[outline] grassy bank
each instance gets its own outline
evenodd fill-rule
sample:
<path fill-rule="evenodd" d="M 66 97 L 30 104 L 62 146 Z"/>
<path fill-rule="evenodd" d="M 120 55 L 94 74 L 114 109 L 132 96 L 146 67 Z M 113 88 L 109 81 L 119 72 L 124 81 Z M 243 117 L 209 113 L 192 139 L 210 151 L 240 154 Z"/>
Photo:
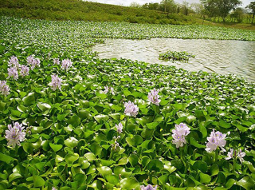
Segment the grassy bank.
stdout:
<path fill-rule="evenodd" d="M 95 21 L 110 21 L 119 22 L 142 23 L 147 23 L 170 24 L 191 24 L 195 23 L 200 19 L 195 19 L 191 17 L 179 14 L 172 14 L 168 15 L 160 11 L 151 10 L 135 8 L 120 6 L 97 3 L 91 2 L 85 2 L 77 0 L 35 0 L 31 1 L 25 0 L 7 0 L 0 3 L 0 15 L 27 18 L 37 19 L 56 20 L 72 20 Z"/>

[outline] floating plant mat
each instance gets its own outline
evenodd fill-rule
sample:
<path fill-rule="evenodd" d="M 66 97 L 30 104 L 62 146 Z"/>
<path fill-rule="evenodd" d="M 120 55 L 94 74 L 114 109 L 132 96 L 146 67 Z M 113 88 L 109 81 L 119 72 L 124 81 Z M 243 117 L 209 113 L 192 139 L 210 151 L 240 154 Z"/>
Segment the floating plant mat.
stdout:
<path fill-rule="evenodd" d="M 84 40 L 82 34 L 90 35 L 107 36 L 110 26 L 126 26 L 125 24 L 72 22 L 57 22 L 2 18 L 1 29 L 10 33 L 1 34 L 0 80 L 0 189 L 105 189 L 140 189 L 141 185 L 161 189 L 222 189 L 252 189 L 254 185 L 254 164 L 255 154 L 254 150 L 255 130 L 255 85 L 232 75 L 222 75 L 204 72 L 191 72 L 171 66 L 151 64 L 124 59 L 98 59 L 94 53 L 84 52 L 83 46 L 88 38 Z M 84 33 L 76 33 L 77 27 L 89 27 Z M 91 33 L 91 25 L 95 26 L 96 33 Z M 223 147 L 227 152 L 220 151 Z M 117 30 L 123 32 L 122 27 Z M 106 25 L 109 29 L 103 30 Z"/>
<path fill-rule="evenodd" d="M 159 59 L 161 60 L 165 60 L 182 61 L 189 62 L 187 61 L 191 58 L 195 58 L 195 56 L 184 51 L 180 52 L 174 51 L 168 51 L 165 53 L 163 53 L 159 55 Z"/>

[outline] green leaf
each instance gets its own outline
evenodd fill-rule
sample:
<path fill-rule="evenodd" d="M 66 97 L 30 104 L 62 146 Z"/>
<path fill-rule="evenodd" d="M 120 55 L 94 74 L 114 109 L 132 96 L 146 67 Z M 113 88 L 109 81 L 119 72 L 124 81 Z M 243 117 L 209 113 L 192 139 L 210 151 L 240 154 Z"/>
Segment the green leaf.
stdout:
<path fill-rule="evenodd" d="M 213 164 L 210 169 L 212 177 L 213 176 L 218 175 L 219 171 L 219 166 L 217 164 Z"/>
<path fill-rule="evenodd" d="M 84 155 L 87 159 L 89 162 L 96 160 L 96 156 L 91 152 L 89 152 Z"/>
<path fill-rule="evenodd" d="M 101 175 L 106 176 L 107 175 L 111 175 L 112 173 L 112 172 L 111 168 L 110 168 L 106 166 L 104 166 L 97 168 L 97 169 Z"/>
<path fill-rule="evenodd" d="M 204 127 L 205 122 L 201 122 L 199 125 L 199 130 L 202 134 L 202 136 L 203 138 L 207 137 L 207 130 L 205 126 Z"/>
<path fill-rule="evenodd" d="M 16 179 L 21 178 L 22 178 L 22 175 L 20 173 L 16 172 L 12 173 L 9 177 L 9 182 L 11 182 Z"/>
<path fill-rule="evenodd" d="M 101 115 L 103 114 L 99 115 L 98 115 L 93 118 L 99 123 L 104 123 L 108 121 L 109 120 L 109 116 L 105 115 Z"/>
<path fill-rule="evenodd" d="M 50 147 L 52 148 L 54 152 L 58 152 L 63 146 L 64 145 L 58 144 L 49 143 Z"/>
<path fill-rule="evenodd" d="M 203 173 L 200 173 L 200 182 L 203 183 L 207 184 L 210 183 L 211 179 L 212 178 L 208 175 Z"/>
<path fill-rule="evenodd" d="M 155 129 L 159 124 L 159 122 L 153 122 L 151 123 L 147 123 L 148 130 L 149 129 Z"/>
<path fill-rule="evenodd" d="M 134 167 L 137 165 L 138 161 L 138 156 L 134 154 L 131 154 L 128 159 L 131 165 Z"/>
<path fill-rule="evenodd" d="M 2 161 L 8 164 L 9 164 L 14 161 L 14 158 L 11 157 L 7 155 L 0 152 L 0 161 Z"/>
<path fill-rule="evenodd" d="M 255 173 L 255 169 L 251 162 L 247 161 L 244 161 L 243 164 L 247 166 L 252 173 Z"/>
<path fill-rule="evenodd" d="M 126 142 L 131 146 L 136 146 L 140 145 L 143 141 L 143 138 L 141 136 L 137 135 L 135 135 L 135 136 L 131 138 L 132 137 L 126 137 Z"/>
<path fill-rule="evenodd" d="M 150 171 L 155 170 L 155 171 L 159 171 L 163 169 L 164 167 L 163 163 L 159 160 L 152 160 L 148 163 L 147 167 Z"/>
<path fill-rule="evenodd" d="M 70 137 L 64 141 L 64 144 L 68 147 L 73 148 L 77 146 L 78 144 L 78 140 L 77 139 L 73 137 Z"/>
<path fill-rule="evenodd" d="M 6 103 L 5 103 L 1 101 L 0 102 L 0 111 L 4 111 L 5 109 Z"/>
<path fill-rule="evenodd" d="M 190 144 L 198 148 L 205 148 L 205 145 L 202 145 L 197 142 L 192 136 L 190 139 Z"/>
<path fill-rule="evenodd" d="M 127 157 L 123 157 L 119 160 L 118 165 L 126 165 L 128 162 L 128 158 Z"/>
<path fill-rule="evenodd" d="M 34 149 L 32 143 L 26 142 L 22 144 L 24 145 L 22 146 L 25 152 L 29 153 L 30 155 L 32 153 Z"/>
<path fill-rule="evenodd" d="M 208 172 L 207 171 L 207 163 L 203 161 L 199 160 L 200 161 L 196 161 L 193 165 L 193 167 L 196 171 L 197 169 L 204 173 Z"/>
<path fill-rule="evenodd" d="M 81 164 L 81 169 L 87 169 L 90 165 L 91 164 L 87 161 L 89 160 L 86 160 L 86 159 L 82 157 L 83 158 L 79 158 L 79 164 Z"/>
<path fill-rule="evenodd" d="M 38 176 L 33 176 L 34 186 L 35 187 L 43 187 L 45 185 L 45 181 L 42 177 Z"/>
<path fill-rule="evenodd" d="M 79 126 L 81 121 L 79 117 L 77 115 L 73 115 L 67 122 L 69 123 L 67 124 L 70 124 L 75 128 Z"/>
<path fill-rule="evenodd" d="M 255 181 L 251 178 L 248 176 L 243 177 L 241 180 L 240 180 L 237 182 L 237 186 L 238 185 L 246 189 L 246 190 L 250 190 L 254 188 Z"/>
<path fill-rule="evenodd" d="M 134 178 L 125 178 L 120 181 L 120 185 L 121 189 L 125 189 L 129 190 L 130 188 L 130 190 L 135 189 L 139 187 L 140 187 L 140 185 L 138 181 Z"/>
<path fill-rule="evenodd" d="M 75 153 L 71 154 L 67 154 L 65 157 L 65 161 L 66 161 L 68 165 L 72 165 L 75 161 L 79 159 L 79 154 Z"/>
<path fill-rule="evenodd" d="M 33 92 L 30 93 L 21 100 L 23 101 L 25 106 L 33 105 L 35 102 L 35 97 Z"/>
<path fill-rule="evenodd" d="M 117 185 L 119 182 L 119 177 L 115 175 L 106 175 L 105 177 L 108 182 L 114 185 Z"/>
<path fill-rule="evenodd" d="M 230 128 L 231 126 L 231 125 L 223 120 L 220 120 L 219 123 L 220 127 L 226 128 Z"/>
<path fill-rule="evenodd" d="M 40 102 L 36 104 L 38 105 L 37 106 L 44 114 L 48 114 L 48 113 L 51 108 L 51 106 L 49 104 Z"/>
<path fill-rule="evenodd" d="M 232 179 L 229 179 L 226 184 L 226 188 L 229 189 L 236 183 L 236 180 Z"/>

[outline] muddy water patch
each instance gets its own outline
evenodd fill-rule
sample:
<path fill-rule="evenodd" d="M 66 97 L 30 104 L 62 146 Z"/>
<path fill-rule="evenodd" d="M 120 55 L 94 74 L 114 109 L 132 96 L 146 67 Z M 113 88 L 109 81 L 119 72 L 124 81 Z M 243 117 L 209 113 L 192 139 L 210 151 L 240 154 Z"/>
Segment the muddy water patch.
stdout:
<path fill-rule="evenodd" d="M 215 72 L 221 74 L 234 74 L 245 78 L 251 81 L 255 82 L 255 42 L 226 40 L 216 40 L 194 39 L 185 39 L 156 38 L 148 40 L 137 40 L 115 39 L 106 39 L 105 44 L 97 44 L 92 50 L 98 52 L 100 58 L 123 58 L 147 62 L 152 64 L 157 63 L 167 65 L 171 65 L 191 71 L 197 71 L 202 70 L 208 72 Z M 158 59 L 159 54 L 167 52 L 168 50 L 173 51 L 185 51 L 194 55 L 195 55 L 195 58 L 191 58 L 188 63 L 175 61 L 164 61 Z"/>

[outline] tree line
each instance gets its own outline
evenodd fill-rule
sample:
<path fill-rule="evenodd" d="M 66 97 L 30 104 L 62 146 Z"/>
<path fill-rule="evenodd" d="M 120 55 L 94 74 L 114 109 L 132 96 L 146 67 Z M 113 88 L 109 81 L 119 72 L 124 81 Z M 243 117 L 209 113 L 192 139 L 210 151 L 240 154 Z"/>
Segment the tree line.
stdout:
<path fill-rule="evenodd" d="M 178 4 L 173 0 L 163 0 L 159 3 L 146 3 L 142 5 L 135 2 L 131 3 L 130 7 L 134 7 L 146 9 L 162 11 L 168 14 L 166 15 L 175 13 L 187 15 L 192 14 L 196 14 L 200 16 L 204 19 L 208 18 L 215 21 L 222 19 L 222 22 L 226 22 L 227 17 L 229 22 L 242 22 L 246 15 L 247 22 L 254 23 L 255 9 L 255 1 L 251 2 L 246 8 L 238 7 L 242 5 L 242 1 L 238 0 L 200 0 L 200 3 L 195 3 L 189 4 L 186 0 L 182 4 Z"/>

